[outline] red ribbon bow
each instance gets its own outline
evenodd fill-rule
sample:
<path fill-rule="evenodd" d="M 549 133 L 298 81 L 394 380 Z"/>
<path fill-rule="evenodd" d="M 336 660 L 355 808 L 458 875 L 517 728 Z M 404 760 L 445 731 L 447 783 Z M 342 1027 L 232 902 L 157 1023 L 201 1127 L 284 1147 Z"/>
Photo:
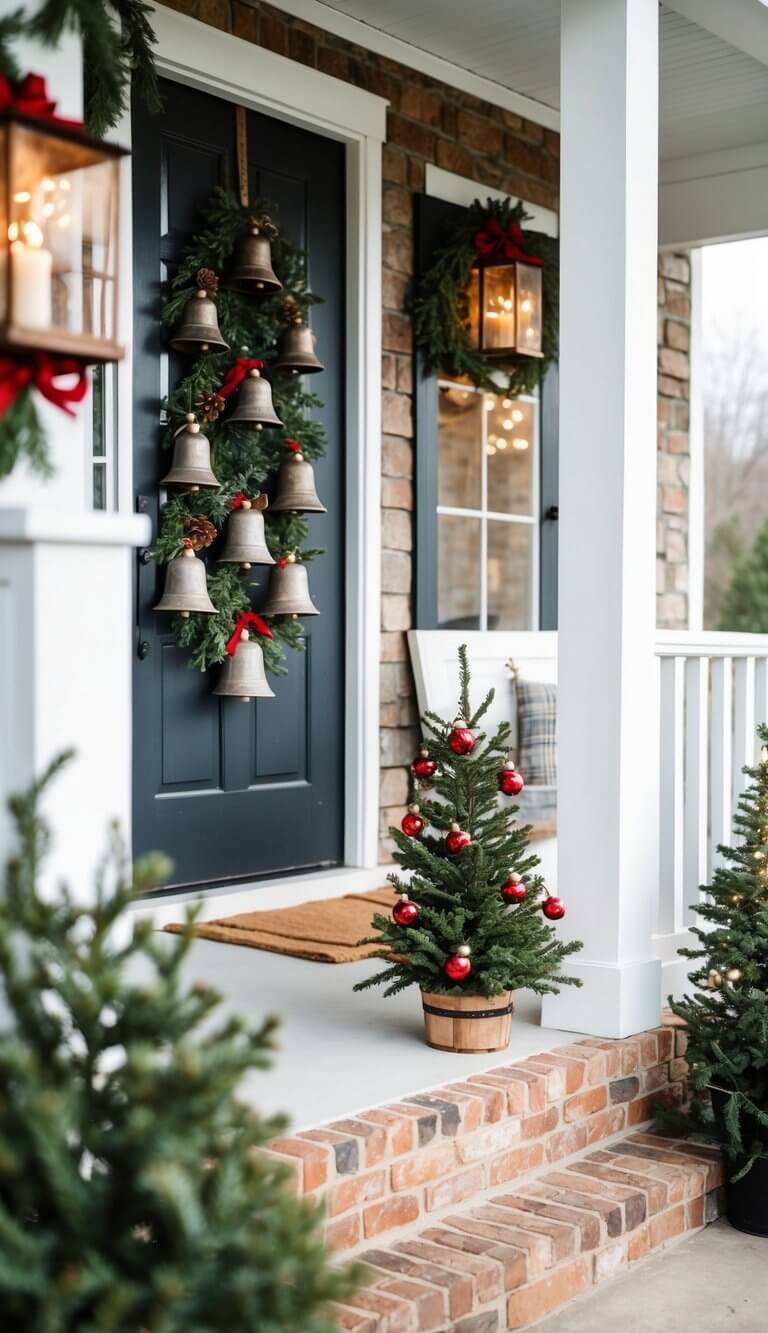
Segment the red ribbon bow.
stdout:
<path fill-rule="evenodd" d="M 18 83 L 13 85 L 5 75 L 0 75 L 0 113 L 12 110 L 33 118 L 50 121 L 69 128 L 82 129 L 82 121 L 59 117 L 54 114 L 56 102 L 48 97 L 45 79 L 40 75 L 29 73 Z"/>
<path fill-rule="evenodd" d="M 240 508 L 248 497 L 246 496 L 245 492 L 241 491 L 233 496 L 230 503 L 232 511 L 233 510 Z"/>
<path fill-rule="evenodd" d="M 297 453 L 301 451 L 301 446 L 298 440 L 294 439 L 287 439 L 284 443 L 286 447 L 294 453 Z"/>
<path fill-rule="evenodd" d="M 28 357 L 14 356 L 0 356 L 0 417 L 8 410 L 23 391 L 29 387 L 34 387 L 49 401 L 71 416 L 76 416 L 71 404 L 81 402 L 88 390 L 88 379 L 84 365 L 80 361 L 67 357 L 53 356 L 44 352 L 32 352 Z M 77 375 L 77 383 L 68 387 L 62 387 L 54 382 L 63 375 Z"/>
<path fill-rule="evenodd" d="M 234 656 L 241 641 L 241 632 L 251 626 L 260 634 L 269 638 L 273 637 L 271 629 L 262 618 L 252 611 L 248 611 L 241 614 L 237 619 L 234 630 L 226 646 L 227 655 Z"/>
<path fill-rule="evenodd" d="M 497 217 L 491 216 L 481 230 L 475 234 L 474 245 L 476 252 L 483 258 L 496 258 L 522 261 L 539 267 L 544 263 L 542 258 L 528 254 L 525 250 L 525 238 L 519 223 L 511 221 L 505 231 Z"/>
<path fill-rule="evenodd" d="M 222 385 L 218 391 L 219 396 L 226 399 L 239 387 L 250 370 L 255 369 L 261 370 L 264 364 L 262 360 L 258 359 L 238 358 L 228 372 Z"/>

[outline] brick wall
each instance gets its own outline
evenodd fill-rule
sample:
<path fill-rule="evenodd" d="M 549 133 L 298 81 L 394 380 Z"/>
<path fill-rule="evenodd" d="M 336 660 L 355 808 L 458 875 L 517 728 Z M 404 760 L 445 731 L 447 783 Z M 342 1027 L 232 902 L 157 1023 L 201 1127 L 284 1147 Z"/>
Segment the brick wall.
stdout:
<path fill-rule="evenodd" d="M 690 315 L 690 263 L 686 254 L 664 253 L 659 256 L 658 285 L 658 491 L 657 514 L 657 623 L 662 628 L 686 628 L 688 620 L 688 504 L 690 463 L 689 444 Z"/>
<path fill-rule="evenodd" d="M 556 133 L 332 35 L 256 0 L 163 0 L 170 7 L 383 97 L 389 101 L 387 140 L 383 156 L 383 270 L 382 629 L 380 761 L 382 857 L 391 859 L 385 831 L 400 818 L 407 795 L 407 765 L 414 753 L 418 738 L 416 709 L 405 632 L 411 625 L 413 475 L 412 335 L 407 309 L 413 275 L 413 195 L 424 190 L 426 164 L 430 162 L 476 181 L 480 197 L 484 187 L 496 187 L 551 209 L 558 208 L 559 137 Z M 687 377 L 680 374 L 684 352 L 679 345 L 687 317 L 679 307 L 687 284 L 687 260 L 669 255 L 662 262 L 674 268 L 659 279 L 669 315 L 661 321 L 660 419 L 664 435 L 660 458 L 664 471 L 660 564 L 665 581 L 658 603 L 666 625 L 683 624 L 685 563 L 676 554 L 685 542 L 684 457 L 680 445 L 687 426 Z"/>

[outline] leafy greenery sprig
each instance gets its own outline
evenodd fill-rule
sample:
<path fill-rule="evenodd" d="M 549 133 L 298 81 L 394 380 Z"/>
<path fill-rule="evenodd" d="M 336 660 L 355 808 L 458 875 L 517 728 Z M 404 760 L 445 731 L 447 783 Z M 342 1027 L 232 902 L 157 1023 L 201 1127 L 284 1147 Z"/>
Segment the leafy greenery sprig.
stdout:
<path fill-rule="evenodd" d="M 220 532 L 220 544 L 213 548 L 207 587 L 218 614 L 173 618 L 177 643 L 191 650 L 190 665 L 203 670 L 224 660 L 226 646 L 238 614 L 251 608 L 250 589 L 264 585 L 266 570 L 252 569 L 246 579 L 236 565 L 215 565 L 215 554 L 222 549 L 232 498 L 241 491 L 251 496 L 265 490 L 282 462 L 290 456 L 287 441 L 299 440 L 304 457 L 312 462 L 325 454 L 326 436 L 322 425 L 309 414 L 322 405 L 321 399 L 305 387 L 300 376 L 270 371 L 274 406 L 284 426 L 257 431 L 245 424 L 229 424 L 229 406 L 211 423 L 201 418 L 201 427 L 211 444 L 212 467 L 222 489 L 172 495 L 163 508 L 155 555 L 163 563 L 180 554 L 187 521 L 197 514 L 210 520 Z M 272 264 L 283 285 L 283 292 L 255 298 L 222 288 L 216 297 L 219 326 L 230 351 L 199 356 L 169 397 L 162 445 L 169 449 L 188 412 L 197 412 L 203 395 L 216 392 L 236 359 L 258 357 L 268 363 L 284 325 L 283 301 L 289 292 L 304 319 L 320 298 L 307 287 L 305 253 L 281 233 L 272 243 Z M 173 280 L 162 318 L 170 331 L 177 327 L 196 288 L 196 275 L 199 269 L 212 269 L 224 280 L 238 241 L 244 235 L 253 216 L 273 211 L 264 199 L 243 207 L 231 192 L 215 189 L 203 214 L 201 231 L 195 236 Z M 295 550 L 306 563 L 322 552 L 306 546 L 308 524 L 304 514 L 272 512 L 265 513 L 267 546 L 275 559 Z M 274 637 L 260 639 L 267 671 L 284 675 L 284 648 L 302 648 L 301 623 L 287 617 L 266 617 Z"/>
<path fill-rule="evenodd" d="M 524 230 L 524 248 L 532 257 L 542 258 L 542 358 L 520 357 L 513 365 L 501 367 L 491 362 L 471 344 L 467 323 L 467 289 L 472 267 L 477 258 L 473 237 L 494 217 L 504 230 L 514 222 L 521 226 L 530 219 L 522 204 L 488 199 L 485 204 L 476 199 L 448 234 L 444 245 L 435 255 L 433 264 L 422 276 L 413 305 L 414 335 L 429 370 L 459 377 L 467 377 L 478 387 L 510 398 L 534 392 L 549 367 L 558 358 L 558 312 L 559 292 L 558 247 L 554 239 L 536 231 Z"/>

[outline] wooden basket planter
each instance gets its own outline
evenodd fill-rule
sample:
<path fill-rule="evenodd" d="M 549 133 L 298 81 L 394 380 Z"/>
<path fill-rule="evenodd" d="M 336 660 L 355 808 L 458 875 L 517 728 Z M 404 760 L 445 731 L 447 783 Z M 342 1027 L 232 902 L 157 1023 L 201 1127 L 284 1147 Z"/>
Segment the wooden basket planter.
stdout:
<path fill-rule="evenodd" d="M 511 991 L 505 991 L 500 995 L 489 998 L 475 995 L 445 995 L 422 992 L 425 1024 L 426 1044 L 436 1049 L 460 1053 L 484 1053 L 504 1050 L 508 1046 L 511 1034 L 513 1004 Z"/>

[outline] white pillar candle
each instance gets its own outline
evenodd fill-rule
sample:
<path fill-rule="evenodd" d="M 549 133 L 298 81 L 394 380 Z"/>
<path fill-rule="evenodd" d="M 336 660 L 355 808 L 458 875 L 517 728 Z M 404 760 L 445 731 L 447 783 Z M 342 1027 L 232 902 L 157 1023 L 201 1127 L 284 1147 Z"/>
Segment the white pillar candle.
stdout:
<path fill-rule="evenodd" d="M 24 239 L 15 239 L 11 245 L 12 323 L 27 328 L 38 328 L 49 327 L 51 323 L 52 305 L 51 289 L 52 255 L 43 245 L 43 237 L 40 228 L 34 223 L 28 222 L 23 226 Z"/>

